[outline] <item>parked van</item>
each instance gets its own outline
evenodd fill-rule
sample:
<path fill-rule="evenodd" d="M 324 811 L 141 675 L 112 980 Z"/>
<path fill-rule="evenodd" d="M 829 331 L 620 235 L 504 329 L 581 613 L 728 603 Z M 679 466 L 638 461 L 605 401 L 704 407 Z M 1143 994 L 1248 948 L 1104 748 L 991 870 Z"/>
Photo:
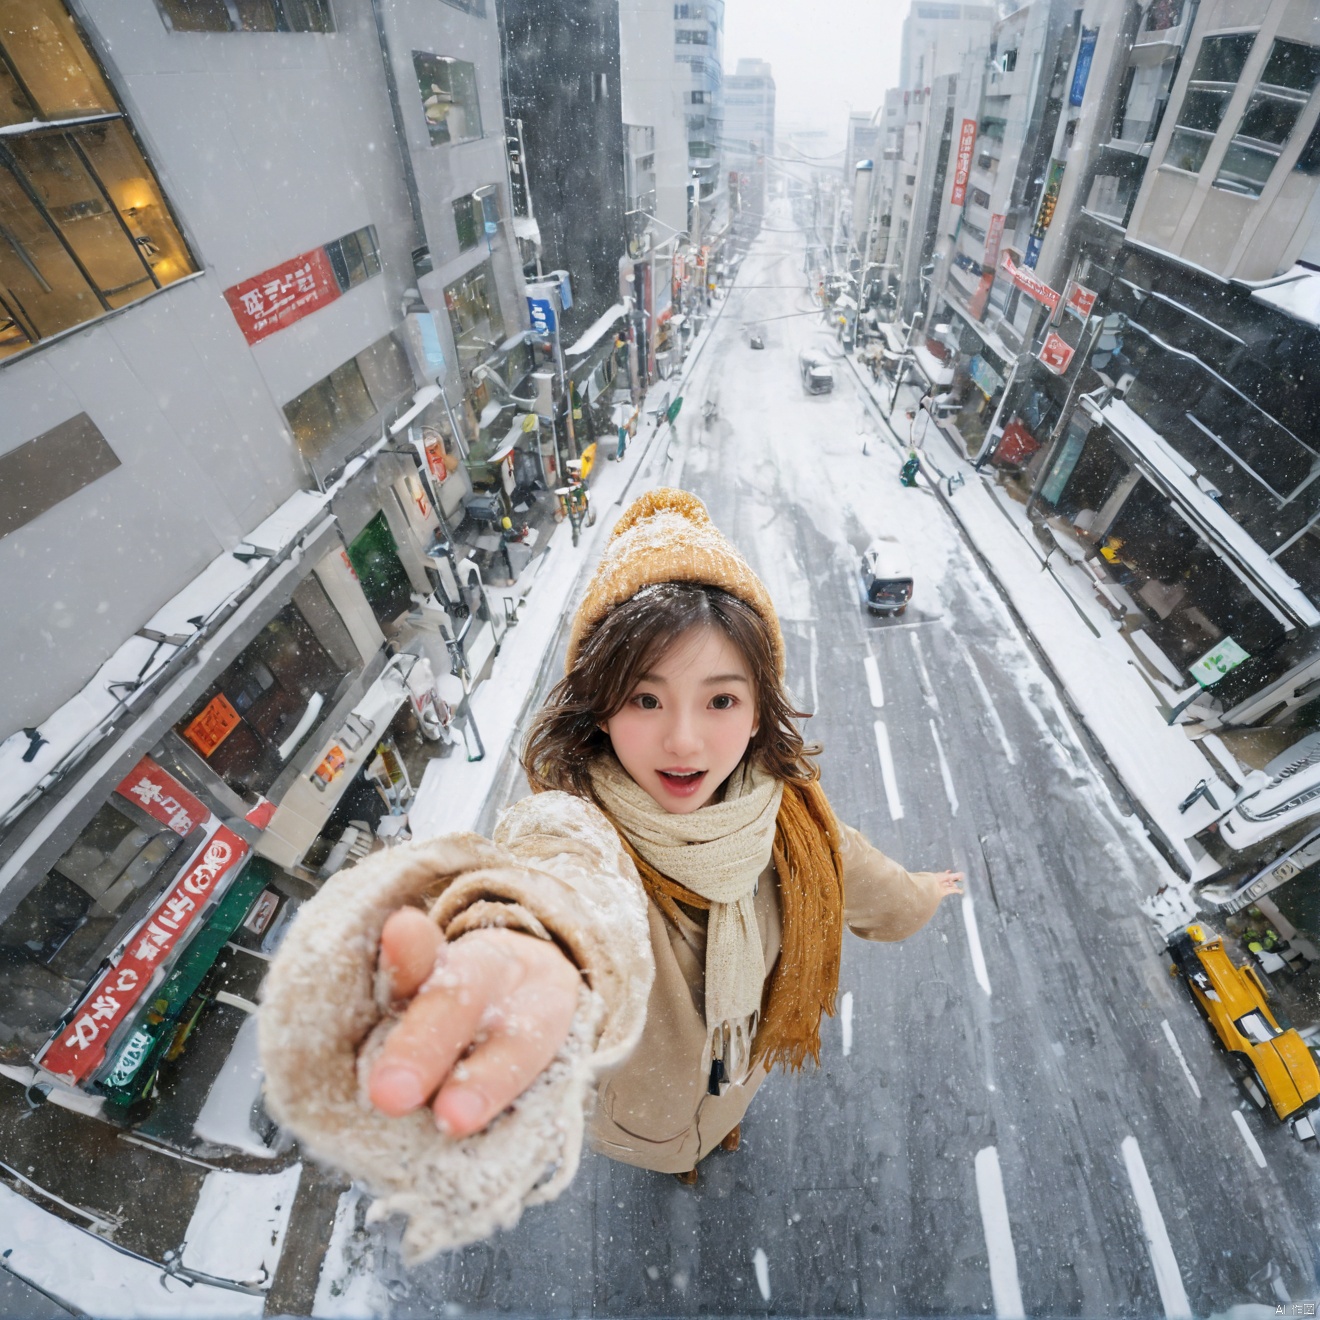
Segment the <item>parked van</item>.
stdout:
<path fill-rule="evenodd" d="M 799 359 L 802 383 L 805 390 L 811 394 L 832 392 L 835 383 L 834 372 L 823 352 L 809 349 L 802 352 Z"/>

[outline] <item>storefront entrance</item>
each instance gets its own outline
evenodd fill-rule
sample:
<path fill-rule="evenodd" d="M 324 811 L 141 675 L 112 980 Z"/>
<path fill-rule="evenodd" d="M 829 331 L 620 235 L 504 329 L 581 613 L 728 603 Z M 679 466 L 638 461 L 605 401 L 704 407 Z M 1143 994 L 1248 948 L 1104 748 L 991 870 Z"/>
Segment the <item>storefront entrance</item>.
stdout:
<path fill-rule="evenodd" d="M 391 622 L 410 607 L 412 586 L 398 553 L 398 547 L 383 512 L 378 512 L 349 546 L 348 554 L 363 591 L 378 621 L 383 624 Z"/>

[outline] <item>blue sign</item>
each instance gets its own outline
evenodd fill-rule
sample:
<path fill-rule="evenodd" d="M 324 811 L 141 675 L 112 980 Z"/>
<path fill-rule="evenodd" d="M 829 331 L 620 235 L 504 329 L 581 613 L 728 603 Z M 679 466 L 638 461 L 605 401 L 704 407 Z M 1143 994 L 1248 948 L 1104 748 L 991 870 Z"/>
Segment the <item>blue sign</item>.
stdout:
<path fill-rule="evenodd" d="M 573 304 L 573 299 L 570 278 L 565 271 L 560 282 L 560 301 L 563 309 L 566 311 L 572 308 Z"/>
<path fill-rule="evenodd" d="M 1069 104 L 1074 107 L 1081 107 L 1092 64 L 1099 28 L 1093 29 L 1083 28 L 1069 98 Z"/>
<path fill-rule="evenodd" d="M 433 315 L 429 312 L 417 315 L 416 320 L 419 336 L 429 375 L 437 375 L 445 369 L 445 359 Z"/>
<path fill-rule="evenodd" d="M 532 328 L 535 333 L 546 335 L 555 333 L 556 328 L 556 317 L 553 303 L 548 299 L 527 297 Z"/>
<path fill-rule="evenodd" d="M 486 220 L 484 224 L 484 232 L 488 235 L 494 235 L 498 233 L 498 223 L 488 220 Z"/>
<path fill-rule="evenodd" d="M 1033 235 L 1029 238 L 1022 265 L 1035 269 L 1041 250 L 1043 240 Z"/>

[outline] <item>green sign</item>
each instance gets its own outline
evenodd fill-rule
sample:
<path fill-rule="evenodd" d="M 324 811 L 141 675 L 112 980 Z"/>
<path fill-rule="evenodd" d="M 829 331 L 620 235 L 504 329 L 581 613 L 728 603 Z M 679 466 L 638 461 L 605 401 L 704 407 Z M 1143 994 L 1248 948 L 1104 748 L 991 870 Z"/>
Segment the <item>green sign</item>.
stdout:
<path fill-rule="evenodd" d="M 666 420 L 671 426 L 675 421 L 681 408 L 683 401 L 683 396 L 677 396 L 670 405 L 666 413 Z"/>
<path fill-rule="evenodd" d="M 1232 637 L 1226 637 L 1214 647 L 1190 666 L 1189 672 L 1204 689 L 1210 687 L 1231 670 L 1251 657 Z"/>

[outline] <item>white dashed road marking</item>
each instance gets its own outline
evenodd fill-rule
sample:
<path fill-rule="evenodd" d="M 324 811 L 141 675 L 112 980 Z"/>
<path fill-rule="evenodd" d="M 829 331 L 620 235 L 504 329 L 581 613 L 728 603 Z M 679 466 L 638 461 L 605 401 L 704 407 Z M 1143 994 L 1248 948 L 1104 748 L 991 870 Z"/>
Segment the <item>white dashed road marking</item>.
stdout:
<path fill-rule="evenodd" d="M 881 763 L 882 777 L 891 818 L 896 821 L 903 818 L 904 812 L 899 796 L 895 770 L 886 726 L 884 722 L 877 720 L 874 725 L 875 735 Z"/>
<path fill-rule="evenodd" d="M 976 1183 L 987 1253 L 995 1314 L 1001 1320 L 1024 1320 L 1025 1312 L 1022 1300 L 1017 1265 L 997 1149 L 992 1146 L 981 1149 L 975 1157 Z"/>
<path fill-rule="evenodd" d="M 1163 1032 L 1178 1061 L 1189 1086 L 1197 1098 L 1201 1100 L 1201 1092 L 1199 1086 L 1188 1065 L 1178 1042 L 1168 1021 L 1164 1019 L 1161 1024 Z"/>
<path fill-rule="evenodd" d="M 1138 1207 L 1165 1316 L 1172 1320 L 1190 1320 L 1192 1313 L 1165 1223 L 1136 1138 L 1128 1135 L 1122 1142 L 1122 1152 L 1127 1172 Z"/>
<path fill-rule="evenodd" d="M 956 816 L 959 805 L 952 779 L 949 766 L 934 719 L 930 719 L 929 723 L 936 750 L 940 770 L 947 799 L 951 809 L 951 815 Z"/>
<path fill-rule="evenodd" d="M 962 897 L 962 910 L 970 951 L 973 969 L 976 979 L 987 996 L 992 994 L 971 894 L 965 892 Z"/>
<path fill-rule="evenodd" d="M 1252 1132 L 1244 1116 L 1240 1110 L 1232 1110 L 1232 1116 L 1242 1138 L 1258 1167 L 1262 1169 L 1267 1167 L 1265 1156 L 1256 1138 Z"/>
<path fill-rule="evenodd" d="M 869 694 L 871 705 L 875 708 L 881 708 L 884 704 L 884 694 L 876 660 L 871 656 L 867 656 L 863 662 L 866 675 Z"/>

